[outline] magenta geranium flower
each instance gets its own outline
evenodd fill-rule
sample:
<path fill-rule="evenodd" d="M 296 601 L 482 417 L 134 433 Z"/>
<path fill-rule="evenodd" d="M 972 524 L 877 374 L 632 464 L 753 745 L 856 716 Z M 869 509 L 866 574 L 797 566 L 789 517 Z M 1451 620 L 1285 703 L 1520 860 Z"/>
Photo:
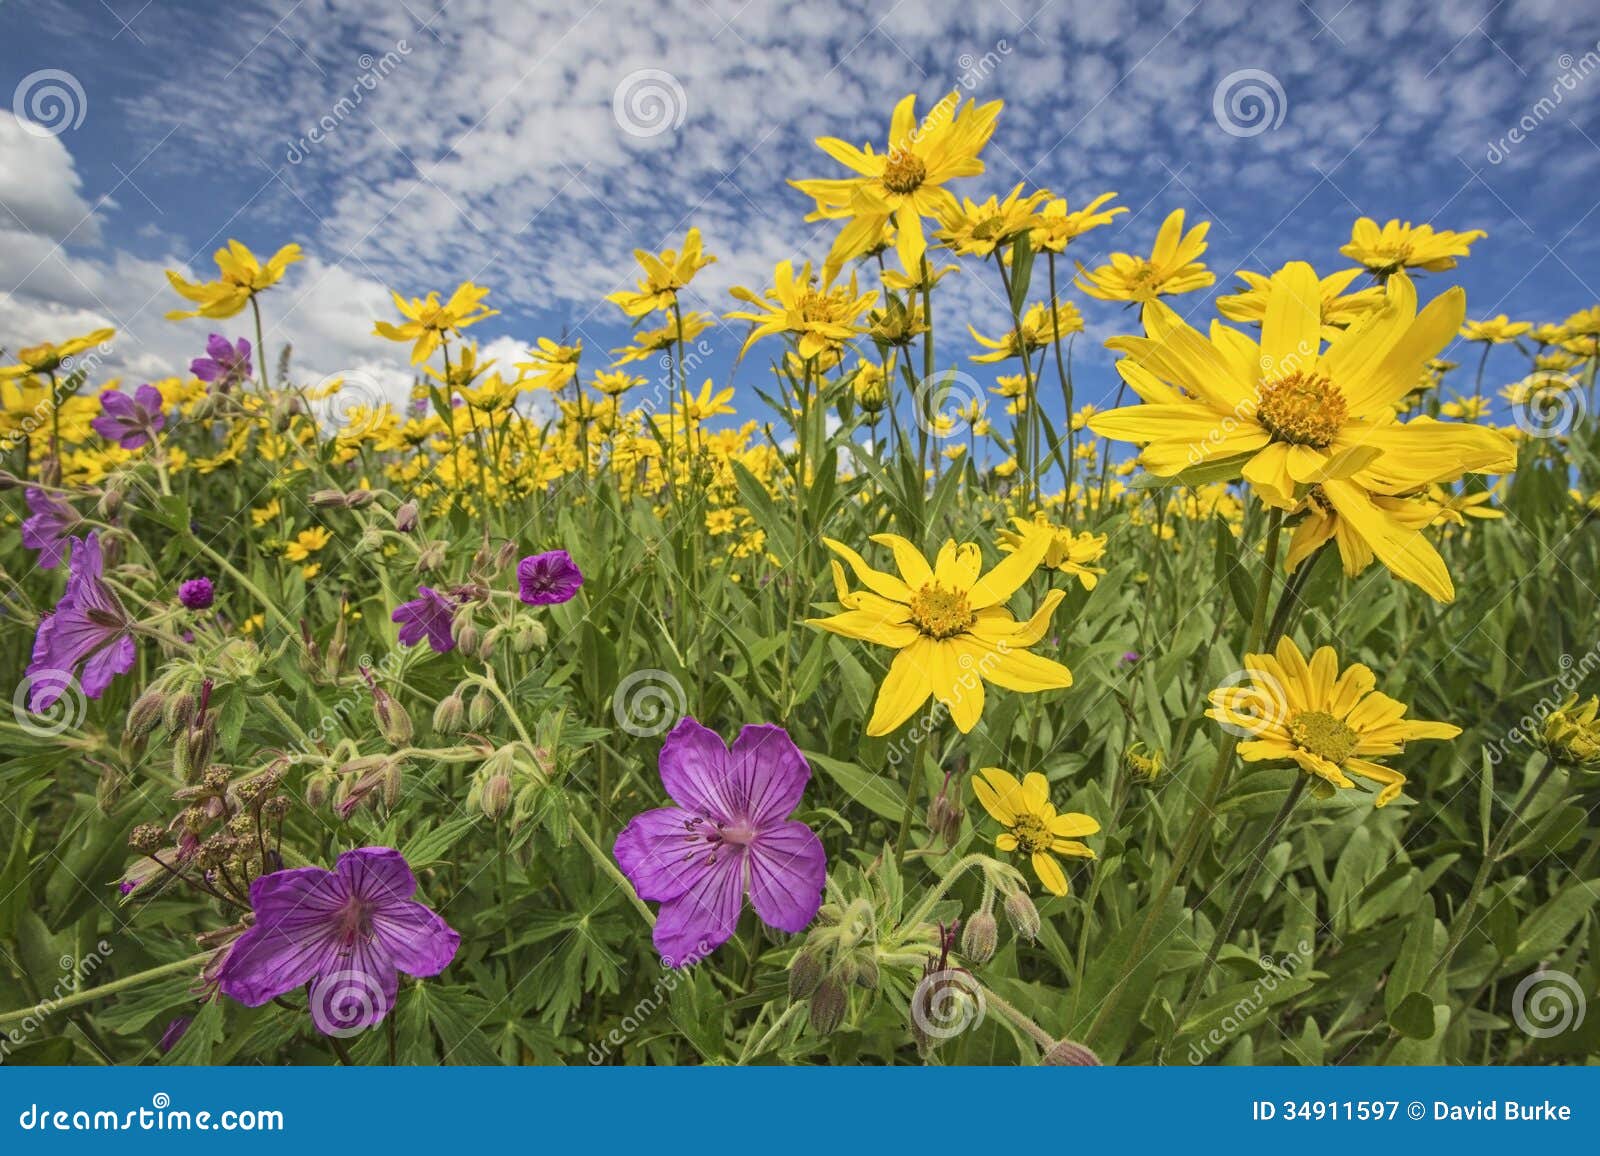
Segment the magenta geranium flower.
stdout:
<path fill-rule="evenodd" d="M 566 550 L 556 550 L 523 558 L 518 566 L 519 596 L 522 602 L 531 605 L 544 605 L 564 603 L 573 598 L 583 583 L 583 575 Z"/>
<path fill-rule="evenodd" d="M 433 650 L 443 653 L 453 650 L 456 644 L 452 630 L 455 605 L 451 600 L 428 586 L 418 586 L 418 598 L 403 604 L 392 613 L 391 620 L 400 624 L 399 641 L 404 645 L 412 647 L 426 637 Z"/>
<path fill-rule="evenodd" d="M 52 707 L 76 677 L 86 697 L 100 698 L 115 676 L 129 670 L 137 658 L 129 617 L 114 592 L 103 582 L 103 560 L 98 535 L 91 532 L 85 539 L 72 538 L 67 588 L 54 611 L 41 618 L 26 676 L 29 681 L 28 711 L 38 713 Z"/>
<path fill-rule="evenodd" d="M 214 603 L 214 585 L 209 578 L 203 576 L 184 581 L 179 587 L 178 596 L 182 605 L 191 610 L 203 610 L 208 608 Z"/>
<path fill-rule="evenodd" d="M 418 885 L 403 855 L 388 847 L 365 847 L 340 854 L 334 871 L 313 867 L 282 870 L 252 880 L 249 894 L 255 921 L 233 944 L 216 976 L 221 993 L 254 1008 L 307 983 L 313 1024 L 326 1035 L 349 1035 L 380 1023 L 394 1005 L 399 972 L 418 977 L 436 976 L 452 960 L 461 938 L 436 912 L 412 899 Z"/>
<path fill-rule="evenodd" d="M 99 395 L 102 413 L 90 422 L 92 429 L 104 439 L 118 443 L 123 449 L 132 450 L 149 443 L 165 424 L 162 395 L 156 387 L 146 384 L 140 386 L 132 398 L 116 390 L 105 390 Z"/>
<path fill-rule="evenodd" d="M 614 856 L 642 899 L 660 902 L 653 943 L 669 967 L 694 964 L 734 934 L 747 895 L 761 921 L 779 930 L 796 934 L 810 924 L 819 909 L 826 872 L 825 851 L 816 834 L 804 823 L 786 818 L 799 803 L 810 776 L 809 766 L 786 732 L 776 725 L 746 725 L 730 750 L 716 733 L 686 716 L 667 738 L 658 757 L 662 783 L 677 805 L 648 811 L 633 818 L 616 839 Z"/>
<path fill-rule="evenodd" d="M 65 553 L 65 536 L 81 520 L 71 505 L 52 494 L 36 488 L 26 490 L 26 500 L 31 514 L 22 522 L 21 537 L 24 546 L 40 551 L 36 564 L 42 569 L 54 569 L 59 565 Z"/>
<path fill-rule="evenodd" d="M 190 372 L 201 381 L 225 386 L 248 378 L 252 371 L 251 355 L 252 349 L 250 344 L 245 338 L 239 338 L 235 344 L 222 335 L 211 333 L 206 344 L 207 357 L 191 360 Z"/>

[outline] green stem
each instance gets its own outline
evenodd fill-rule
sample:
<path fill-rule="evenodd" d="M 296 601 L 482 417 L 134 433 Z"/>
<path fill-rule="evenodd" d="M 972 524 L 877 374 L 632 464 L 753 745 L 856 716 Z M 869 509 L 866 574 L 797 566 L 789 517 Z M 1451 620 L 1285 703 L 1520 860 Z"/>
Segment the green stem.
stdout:
<path fill-rule="evenodd" d="M 214 953 L 206 951 L 187 958 L 166 964 L 52 1001 L 45 1001 L 51 1013 L 65 1011 L 161 978 L 191 970 L 209 960 Z M 0 1015 L 0 1027 L 27 1019 L 38 1011 L 40 1006 L 36 1005 Z"/>

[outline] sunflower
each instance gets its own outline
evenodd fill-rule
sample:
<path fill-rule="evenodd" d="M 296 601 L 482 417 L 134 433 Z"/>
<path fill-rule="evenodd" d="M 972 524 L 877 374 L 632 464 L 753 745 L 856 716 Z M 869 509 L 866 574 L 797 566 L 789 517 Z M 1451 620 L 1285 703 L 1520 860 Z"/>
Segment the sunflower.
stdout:
<path fill-rule="evenodd" d="M 1330 797 L 1336 788 L 1354 788 L 1350 774 L 1382 785 L 1374 804 L 1381 808 L 1398 796 L 1407 779 L 1399 772 L 1371 761 L 1371 757 L 1401 753 L 1407 740 L 1454 739 L 1462 730 L 1449 723 L 1405 720 L 1406 705 L 1374 690 L 1377 678 L 1367 666 L 1355 663 L 1341 673 L 1336 652 L 1329 645 L 1317 649 L 1308 662 L 1292 640 L 1284 637 L 1277 645 L 1275 657 L 1258 653 L 1244 656 L 1248 683 L 1212 690 L 1207 717 L 1254 737 L 1239 744 L 1238 752 L 1245 761 L 1289 761 L 1313 777 L 1312 790 L 1320 798 Z"/>
<path fill-rule="evenodd" d="M 1049 797 L 1049 785 L 1043 773 L 1029 772 L 1021 782 L 1002 768 L 983 768 L 972 781 L 974 793 L 989 815 L 1006 829 L 994 841 L 1001 852 L 1029 854 L 1035 872 L 1042 885 L 1055 896 L 1067 896 L 1071 888 L 1056 855 L 1088 859 L 1097 858 L 1094 851 L 1078 839 L 1099 832 L 1099 822 L 1085 813 L 1057 813 Z"/>
<path fill-rule="evenodd" d="M 636 332 L 630 345 L 612 350 L 616 359 L 612 364 L 612 368 L 647 359 L 681 342 L 686 343 L 698 337 L 707 328 L 710 319 L 706 314 L 695 312 L 682 313 L 681 318 L 675 315 L 663 326 L 653 329 Z"/>
<path fill-rule="evenodd" d="M 1383 288 L 1375 285 L 1347 294 L 1348 286 L 1365 270 L 1352 268 L 1320 278 L 1319 285 L 1321 293 L 1322 338 L 1327 341 L 1335 339 L 1341 330 L 1384 302 Z M 1219 297 L 1216 302 L 1217 311 L 1228 320 L 1260 324 L 1264 320 L 1270 292 L 1271 276 L 1246 270 L 1241 270 L 1236 274 L 1246 287 L 1237 294 Z"/>
<path fill-rule="evenodd" d="M 1467 321 L 1459 333 L 1464 340 L 1489 344 L 1505 344 L 1514 342 L 1516 338 L 1532 332 L 1533 326 L 1531 322 L 1511 322 L 1506 313 L 1480 321 Z"/>
<path fill-rule="evenodd" d="M 1394 406 L 1416 386 L 1427 360 L 1445 346 L 1462 324 L 1465 294 L 1452 288 L 1418 313 L 1413 285 L 1402 273 L 1388 279 L 1386 303 L 1341 333 L 1323 350 L 1320 285 L 1310 266 L 1296 261 L 1273 275 L 1259 344 L 1248 335 L 1217 324 L 1208 340 L 1159 301 L 1147 304 L 1144 315 L 1147 336 L 1114 338 L 1109 344 L 1126 355 L 1116 366 L 1145 403 L 1094 416 L 1089 427 L 1102 437 L 1146 443 L 1138 459 L 1153 475 L 1170 478 L 1195 465 L 1210 464 L 1246 481 L 1267 504 L 1291 511 L 1306 500 L 1307 487 L 1320 486 L 1319 501 L 1330 505 L 1390 570 L 1448 601 L 1449 576 L 1432 545 L 1381 514 L 1373 495 L 1393 497 L 1473 472 L 1507 472 L 1515 467 L 1515 447 L 1496 431 L 1466 423 L 1394 420 Z"/>
<path fill-rule="evenodd" d="M 734 391 L 732 387 L 716 390 L 712 381 L 708 377 L 696 395 L 687 395 L 683 401 L 674 401 L 673 412 L 680 421 L 690 424 L 697 424 L 715 417 L 735 413 L 734 408 L 727 404 L 733 397 Z"/>
<path fill-rule="evenodd" d="M 861 294 L 854 274 L 847 284 L 835 286 L 830 279 L 819 284 L 808 261 L 797 276 L 792 261 L 784 261 L 775 266 L 773 287 L 760 294 L 742 286 L 731 289 L 731 295 L 753 307 L 749 310 L 729 312 L 726 318 L 749 321 L 753 327 L 739 353 L 741 358 L 758 339 L 784 332 L 795 336 L 798 355 L 805 360 L 838 354 L 846 341 L 865 330 L 861 318 L 877 300 L 876 290 Z"/>
<path fill-rule="evenodd" d="M 1455 268 L 1456 259 L 1469 256 L 1470 244 L 1487 236 L 1481 229 L 1466 232 L 1436 231 L 1429 225 L 1414 226 L 1393 218 L 1380 228 L 1373 219 L 1364 217 L 1354 223 L 1350 242 L 1339 249 L 1341 254 L 1359 263 L 1380 279 L 1408 269 L 1437 272 Z"/>
<path fill-rule="evenodd" d="M 0 367 L 0 382 L 24 378 L 35 374 L 50 374 L 61 368 L 72 357 L 90 347 L 108 342 L 114 337 L 116 331 L 111 328 L 102 328 L 82 336 L 70 338 L 60 343 L 44 342 L 34 346 L 21 348 L 18 352 L 19 363 Z"/>
<path fill-rule="evenodd" d="M 1050 200 L 1035 218 L 1031 241 L 1036 249 L 1056 253 L 1063 252 L 1071 241 L 1092 230 L 1112 222 L 1117 215 L 1128 212 L 1126 206 L 1118 206 L 1107 209 L 1105 205 L 1116 198 L 1117 193 L 1110 192 L 1099 195 L 1081 209 L 1071 210 L 1066 199 Z"/>
<path fill-rule="evenodd" d="M 846 612 L 828 618 L 807 620 L 809 625 L 897 650 L 867 727 L 868 736 L 889 735 L 933 696 L 948 710 L 957 727 L 965 734 L 977 725 L 985 701 L 984 681 L 1022 693 L 1069 687 L 1073 676 L 1065 666 L 1027 651 L 1043 637 L 1065 592 L 1050 590 L 1029 620 L 1019 623 L 1003 605 L 1037 569 L 1051 543 L 1041 535 L 1028 539 L 981 578 L 982 557 L 978 546 L 946 541 L 932 567 L 908 540 L 892 534 L 876 534 L 871 539 L 893 551 L 899 576 L 872 569 L 854 549 L 828 538 L 824 543 L 846 563 L 867 589 L 851 592 L 839 561 L 831 562 L 838 599 Z"/>
<path fill-rule="evenodd" d="M 958 92 L 952 91 L 936 105 L 919 125 L 915 113 L 915 94 L 904 97 L 893 110 L 885 153 L 875 153 L 870 144 L 860 148 L 833 137 L 816 138 L 817 147 L 858 175 L 841 179 L 791 180 L 791 185 L 814 199 L 816 207 L 806 220 L 848 219 L 825 264 L 830 272 L 881 243 L 885 227 L 892 218 L 896 232 L 896 248 L 905 272 L 916 275 L 927 249 L 922 217 L 936 217 L 959 208 L 945 184 L 955 179 L 980 175 L 985 167 L 977 157 L 993 133 L 1002 104 L 997 101 L 980 106 L 969 100 L 963 107 Z"/>
<path fill-rule="evenodd" d="M 277 283 L 283 276 L 288 265 L 304 259 L 299 245 L 291 243 L 282 247 L 263 265 L 248 248 L 236 240 L 229 239 L 227 247 L 216 250 L 213 257 L 221 275 L 216 281 L 196 284 L 185 280 L 172 270 L 165 272 L 170 284 L 178 294 L 201 307 L 192 311 L 176 310 L 165 315 L 170 321 L 202 316 L 216 320 L 231 317 L 242 311 L 258 293 Z"/>
<path fill-rule="evenodd" d="M 941 211 L 939 218 L 942 227 L 937 236 L 941 242 L 958 254 L 986 258 L 1022 234 L 1031 232 L 1038 222 L 1036 210 L 1050 195 L 1047 190 L 1039 190 L 1022 197 L 1023 183 L 1018 183 L 1002 201 L 993 195 L 980 205 L 964 197 L 959 206 Z"/>
<path fill-rule="evenodd" d="M 701 235 L 698 229 L 692 227 L 687 234 L 681 251 L 665 250 L 658 256 L 643 250 L 635 250 L 634 255 L 644 274 L 638 283 L 638 292 L 622 291 L 608 295 L 605 299 L 617 305 L 629 318 L 643 318 L 658 310 L 669 309 L 676 303 L 678 292 L 688 286 L 697 272 L 717 260 L 715 256 L 703 253 Z"/>
<path fill-rule="evenodd" d="M 1022 318 L 1020 327 L 1014 328 L 998 340 L 985 337 L 969 325 L 969 332 L 976 342 L 986 347 L 987 352 L 969 356 L 975 363 L 993 363 L 1027 356 L 1055 342 L 1058 336 L 1065 337 L 1081 332 L 1085 326 L 1080 312 L 1072 302 L 1062 300 L 1052 311 L 1045 302 L 1037 302 L 1028 307 Z"/>
<path fill-rule="evenodd" d="M 1186 293 L 1212 285 L 1216 278 L 1198 259 L 1207 250 L 1205 239 L 1210 222 L 1203 222 L 1184 234 L 1185 210 L 1179 209 L 1168 216 L 1160 229 L 1150 257 L 1146 258 L 1119 252 L 1112 253 L 1108 263 L 1090 271 L 1079 261 L 1076 285 L 1090 296 L 1107 301 L 1150 302 L 1160 296 Z"/>
<path fill-rule="evenodd" d="M 998 534 L 1000 549 L 1008 552 L 1019 549 L 1028 536 L 1037 535 L 1047 537 L 1049 544 L 1041 562 L 1042 566 L 1077 578 L 1084 590 L 1093 590 L 1105 570 L 1091 565 L 1103 557 L 1108 539 L 1108 534 L 1095 534 L 1085 531 L 1077 533 L 1049 522 L 1040 512 L 1031 520 L 1019 516 L 1012 519 L 1015 530 L 1001 529 Z"/>
<path fill-rule="evenodd" d="M 489 290 L 469 282 L 462 282 L 448 300 L 441 304 L 437 292 L 429 293 L 426 299 L 401 297 L 398 293 L 391 293 L 396 308 L 407 320 L 398 326 L 382 321 L 375 323 L 374 334 L 399 342 L 414 342 L 410 361 L 414 365 L 426 361 L 445 338 L 499 313 L 482 304 Z"/>

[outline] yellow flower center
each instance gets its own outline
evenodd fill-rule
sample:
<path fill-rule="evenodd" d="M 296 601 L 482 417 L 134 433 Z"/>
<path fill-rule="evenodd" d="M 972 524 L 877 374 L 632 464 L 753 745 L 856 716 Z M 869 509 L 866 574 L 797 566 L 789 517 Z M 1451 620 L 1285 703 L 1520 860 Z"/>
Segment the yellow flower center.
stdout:
<path fill-rule="evenodd" d="M 1323 710 L 1297 713 L 1290 721 L 1288 729 L 1295 744 L 1302 749 L 1319 756 L 1336 765 L 1342 765 L 1355 751 L 1358 741 L 1357 731 Z"/>
<path fill-rule="evenodd" d="M 1035 814 L 1025 814 L 1018 817 L 1010 830 L 1017 841 L 1019 850 L 1030 855 L 1038 852 L 1050 850 L 1054 838 L 1045 819 Z"/>
<path fill-rule="evenodd" d="M 922 586 L 913 594 L 909 605 L 912 622 L 922 634 L 937 639 L 944 639 L 965 632 L 974 620 L 966 592 L 955 589 L 945 589 L 935 580 Z"/>
<path fill-rule="evenodd" d="M 889 155 L 881 180 L 886 190 L 892 193 L 902 195 L 912 193 L 920 187 L 926 176 L 926 166 L 922 159 L 908 149 L 894 149 Z"/>
<path fill-rule="evenodd" d="M 1287 376 L 1262 385 L 1257 418 L 1278 441 L 1324 449 L 1331 445 L 1348 418 L 1348 405 L 1340 390 L 1327 377 L 1295 371 Z"/>

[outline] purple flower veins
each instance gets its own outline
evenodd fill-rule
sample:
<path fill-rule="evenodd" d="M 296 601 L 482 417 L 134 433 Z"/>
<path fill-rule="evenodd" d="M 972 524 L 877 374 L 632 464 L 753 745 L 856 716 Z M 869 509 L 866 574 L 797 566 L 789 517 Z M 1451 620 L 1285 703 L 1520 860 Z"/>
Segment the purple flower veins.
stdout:
<path fill-rule="evenodd" d="M 116 675 L 127 672 L 135 662 L 136 650 L 129 617 L 115 594 L 103 581 L 103 558 L 98 535 L 92 532 L 85 539 L 69 538 L 72 548 L 66 589 L 54 611 L 41 618 L 26 676 L 29 687 L 27 709 L 34 714 L 49 710 L 77 678 L 86 697 L 99 699 Z"/>
<path fill-rule="evenodd" d="M 521 602 L 530 605 L 546 605 L 564 603 L 572 599 L 583 583 L 582 573 L 565 550 L 557 550 L 526 557 L 518 565 L 519 595 Z"/>
<path fill-rule="evenodd" d="M 90 422 L 92 429 L 104 439 L 118 443 L 125 450 L 137 449 L 150 442 L 165 425 L 161 391 L 148 383 L 140 386 L 132 398 L 114 389 L 104 391 L 99 395 L 102 413 Z"/>

